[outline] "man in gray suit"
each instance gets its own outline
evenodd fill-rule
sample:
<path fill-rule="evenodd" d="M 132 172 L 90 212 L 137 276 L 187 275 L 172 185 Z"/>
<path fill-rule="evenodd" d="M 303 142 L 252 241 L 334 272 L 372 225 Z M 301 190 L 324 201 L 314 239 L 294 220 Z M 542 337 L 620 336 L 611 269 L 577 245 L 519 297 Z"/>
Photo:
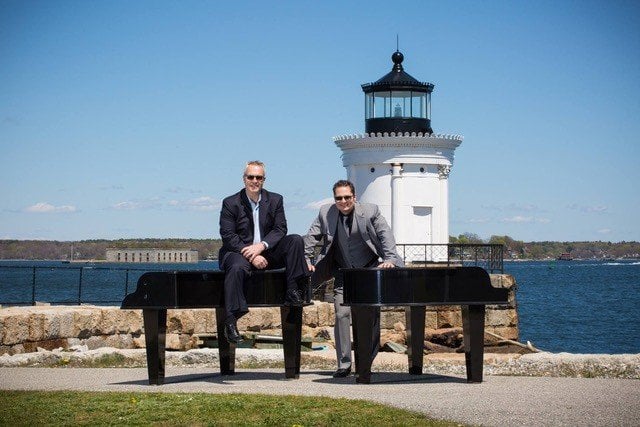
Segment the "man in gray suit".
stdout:
<path fill-rule="evenodd" d="M 313 273 L 311 278 L 312 284 L 319 284 L 334 277 L 334 302 L 336 315 L 334 331 L 338 368 L 333 377 L 347 377 L 351 371 L 351 345 L 350 326 L 351 316 L 364 315 L 372 315 L 376 320 L 372 332 L 374 345 L 371 351 L 371 361 L 377 355 L 380 339 L 380 307 L 362 307 L 355 311 L 343 305 L 343 275 L 339 268 L 366 267 L 389 268 L 404 266 L 403 262 L 397 254 L 395 241 L 390 228 L 376 205 L 356 202 L 355 187 L 350 181 L 340 180 L 334 184 L 333 189 L 335 203 L 322 206 L 317 217 L 304 238 L 305 254 L 309 269 Z M 314 266 L 310 263 L 316 244 L 323 240 L 322 248 Z M 363 313 L 369 309 L 372 313 Z"/>

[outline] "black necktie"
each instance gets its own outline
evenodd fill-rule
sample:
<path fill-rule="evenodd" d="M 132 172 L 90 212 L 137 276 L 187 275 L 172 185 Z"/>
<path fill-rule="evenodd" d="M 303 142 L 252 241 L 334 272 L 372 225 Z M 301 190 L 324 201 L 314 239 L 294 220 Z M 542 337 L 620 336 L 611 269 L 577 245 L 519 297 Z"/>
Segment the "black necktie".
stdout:
<path fill-rule="evenodd" d="M 351 229 L 350 218 L 351 220 L 350 215 L 343 215 L 342 218 L 344 228 L 347 235 L 348 236 L 350 235 Z"/>

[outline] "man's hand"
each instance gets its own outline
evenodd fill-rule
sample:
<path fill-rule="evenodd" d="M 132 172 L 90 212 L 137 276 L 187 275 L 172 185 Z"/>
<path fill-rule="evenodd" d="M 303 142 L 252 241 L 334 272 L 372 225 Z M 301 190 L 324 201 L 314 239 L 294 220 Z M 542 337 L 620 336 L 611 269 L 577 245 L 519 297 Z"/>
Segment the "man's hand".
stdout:
<path fill-rule="evenodd" d="M 378 265 L 378 268 L 387 269 L 396 267 L 395 266 L 393 263 L 389 262 L 382 262 L 382 263 Z"/>
<path fill-rule="evenodd" d="M 265 246 L 260 242 L 245 247 L 241 249 L 241 254 L 248 260 L 253 263 L 254 258 L 261 254 L 265 249 Z"/>
<path fill-rule="evenodd" d="M 307 261 L 307 266 L 309 271 L 311 272 L 315 272 L 315 266 L 308 262 Z"/>
<path fill-rule="evenodd" d="M 257 269 L 263 269 L 267 268 L 268 264 L 266 258 L 261 255 L 257 255 L 251 260 L 251 264 Z"/>

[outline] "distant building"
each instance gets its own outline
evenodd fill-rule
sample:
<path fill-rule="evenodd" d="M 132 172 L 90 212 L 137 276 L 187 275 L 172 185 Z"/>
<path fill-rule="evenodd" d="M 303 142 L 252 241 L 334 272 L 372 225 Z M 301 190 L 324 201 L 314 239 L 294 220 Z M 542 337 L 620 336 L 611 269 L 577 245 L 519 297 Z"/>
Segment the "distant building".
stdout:
<path fill-rule="evenodd" d="M 112 249 L 106 249 L 106 258 L 107 262 L 151 263 L 194 263 L 198 262 L 198 251 L 193 250 L 173 249 Z"/>

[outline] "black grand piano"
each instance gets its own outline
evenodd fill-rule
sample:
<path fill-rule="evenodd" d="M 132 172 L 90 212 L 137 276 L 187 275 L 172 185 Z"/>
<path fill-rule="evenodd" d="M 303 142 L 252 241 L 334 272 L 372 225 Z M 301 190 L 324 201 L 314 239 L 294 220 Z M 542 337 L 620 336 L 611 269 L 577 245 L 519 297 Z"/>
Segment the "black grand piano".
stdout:
<path fill-rule="evenodd" d="M 159 385 L 164 383 L 165 371 L 165 351 L 167 320 L 167 309 L 215 308 L 219 349 L 220 371 L 222 375 L 231 375 L 235 373 L 235 353 L 236 345 L 226 340 L 224 333 L 224 321 L 226 314 L 224 307 L 224 271 L 174 271 L 170 272 L 151 272 L 143 274 L 138 280 L 136 291 L 126 296 L 121 305 L 121 309 L 143 309 L 149 383 Z M 302 306 L 285 306 L 286 281 L 284 269 L 254 271 L 245 283 L 244 292 L 249 307 L 280 306 L 286 378 L 298 378 L 300 371 L 300 357 L 302 314 Z M 310 289 L 306 289 L 307 301 L 310 294 Z"/>
<path fill-rule="evenodd" d="M 508 290 L 492 287 L 488 273 L 480 267 L 425 267 L 420 268 L 366 269 L 344 269 L 344 304 L 356 310 L 363 306 L 406 306 L 406 326 L 408 343 L 409 370 L 410 374 L 422 374 L 426 305 L 461 305 L 462 314 L 467 382 L 483 382 L 484 329 L 485 309 L 486 304 L 508 304 Z M 361 311 L 353 320 L 354 340 L 357 381 L 363 383 L 370 383 L 371 367 L 370 349 L 372 348 L 371 331 L 374 318 Z"/>

